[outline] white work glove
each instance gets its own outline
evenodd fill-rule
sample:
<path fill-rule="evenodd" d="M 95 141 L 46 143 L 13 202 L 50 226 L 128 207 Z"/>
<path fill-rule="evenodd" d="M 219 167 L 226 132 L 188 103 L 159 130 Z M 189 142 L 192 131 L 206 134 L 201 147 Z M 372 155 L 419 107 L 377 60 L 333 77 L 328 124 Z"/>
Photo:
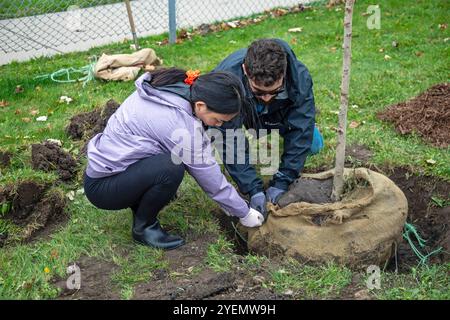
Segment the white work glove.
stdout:
<path fill-rule="evenodd" d="M 252 208 L 250 208 L 249 212 L 245 217 L 241 218 L 240 219 L 240 223 L 245 226 L 248 227 L 257 227 L 261 226 L 264 221 L 264 218 L 262 214 L 258 211 Z"/>

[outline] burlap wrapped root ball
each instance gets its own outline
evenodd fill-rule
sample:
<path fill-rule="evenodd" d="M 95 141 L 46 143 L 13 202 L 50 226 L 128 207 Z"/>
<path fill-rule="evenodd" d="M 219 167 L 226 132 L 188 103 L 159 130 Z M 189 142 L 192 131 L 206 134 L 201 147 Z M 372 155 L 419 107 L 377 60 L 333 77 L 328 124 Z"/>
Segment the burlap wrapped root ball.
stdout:
<path fill-rule="evenodd" d="M 352 268 L 364 268 L 370 265 L 384 265 L 393 254 L 397 244 L 402 240 L 402 231 L 406 220 L 408 208 L 407 200 L 403 193 L 390 179 L 383 175 L 365 168 L 345 169 L 344 174 L 345 181 L 360 181 L 355 187 L 343 195 L 342 201 L 318 204 L 305 202 L 291 203 L 284 207 L 269 205 L 269 215 L 265 224 L 259 228 L 246 228 L 249 250 L 269 257 L 278 256 L 289 256 L 306 263 L 319 264 L 330 262 L 346 265 Z M 315 174 L 304 174 L 302 178 L 325 180 L 332 178 L 335 170 Z"/>

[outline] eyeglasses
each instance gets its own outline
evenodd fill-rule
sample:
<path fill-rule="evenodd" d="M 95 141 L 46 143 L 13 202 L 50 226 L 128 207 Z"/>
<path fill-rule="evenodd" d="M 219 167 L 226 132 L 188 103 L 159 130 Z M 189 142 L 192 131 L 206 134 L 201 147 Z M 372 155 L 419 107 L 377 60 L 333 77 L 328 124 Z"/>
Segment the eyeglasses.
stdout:
<path fill-rule="evenodd" d="M 282 86 L 275 90 L 269 92 L 259 91 L 260 90 L 253 91 L 252 89 L 253 94 L 257 97 L 262 97 L 266 95 L 269 95 L 274 96 L 279 94 L 284 91 L 284 85 L 282 85 Z"/>
<path fill-rule="evenodd" d="M 284 91 L 285 87 L 285 81 L 283 77 L 283 82 L 281 86 L 274 90 L 270 91 L 261 91 L 257 89 L 255 89 L 248 79 L 248 82 L 249 84 L 253 94 L 257 97 L 262 97 L 266 95 L 274 96 L 279 94 Z"/>

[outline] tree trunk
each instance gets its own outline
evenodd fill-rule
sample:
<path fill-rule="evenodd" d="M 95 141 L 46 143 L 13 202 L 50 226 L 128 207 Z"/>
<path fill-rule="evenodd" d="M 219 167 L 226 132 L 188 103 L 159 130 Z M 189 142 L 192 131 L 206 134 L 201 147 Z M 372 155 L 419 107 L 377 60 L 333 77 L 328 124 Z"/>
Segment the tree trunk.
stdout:
<path fill-rule="evenodd" d="M 339 114 L 339 121 L 337 143 L 336 153 L 335 172 L 333 183 L 332 199 L 335 201 L 339 201 L 342 195 L 344 186 L 344 177 L 343 177 L 345 157 L 346 139 L 347 113 L 348 106 L 349 88 L 350 78 L 351 56 L 352 23 L 353 8 L 355 0 L 346 0 L 345 8 L 344 27 L 343 58 L 343 70 L 341 86 L 341 104 Z"/>

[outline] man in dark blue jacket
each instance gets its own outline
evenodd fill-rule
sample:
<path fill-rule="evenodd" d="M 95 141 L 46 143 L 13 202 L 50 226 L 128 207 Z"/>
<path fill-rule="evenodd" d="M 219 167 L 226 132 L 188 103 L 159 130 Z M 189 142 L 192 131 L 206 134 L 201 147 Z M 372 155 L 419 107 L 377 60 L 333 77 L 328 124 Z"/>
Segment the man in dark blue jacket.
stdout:
<path fill-rule="evenodd" d="M 323 146 L 322 137 L 315 126 L 315 108 L 312 79 L 306 67 L 296 58 L 295 54 L 286 42 L 279 39 L 261 39 L 252 43 L 248 49 L 241 49 L 231 54 L 218 65 L 214 71 L 229 71 L 240 77 L 245 88 L 247 105 L 243 114 L 219 128 L 225 135 L 227 129 L 241 129 L 243 124 L 247 129 L 267 129 L 268 134 L 272 129 L 278 129 L 284 141 L 284 149 L 278 171 L 272 178 L 269 188 L 264 192 L 262 180 L 257 176 L 255 168 L 249 163 L 249 149 L 247 140 L 245 150 L 245 162 L 240 164 L 237 160 L 237 143 L 233 145 L 226 144 L 226 135 L 223 140 L 223 151 L 222 158 L 227 171 L 237 184 L 241 192 L 250 196 L 250 206 L 266 215 L 266 201 L 277 203 L 280 197 L 288 190 L 288 186 L 298 177 L 302 170 L 307 156 L 318 152 Z M 226 152 L 230 152 L 233 147 L 234 161 L 229 161 L 226 156 Z"/>

